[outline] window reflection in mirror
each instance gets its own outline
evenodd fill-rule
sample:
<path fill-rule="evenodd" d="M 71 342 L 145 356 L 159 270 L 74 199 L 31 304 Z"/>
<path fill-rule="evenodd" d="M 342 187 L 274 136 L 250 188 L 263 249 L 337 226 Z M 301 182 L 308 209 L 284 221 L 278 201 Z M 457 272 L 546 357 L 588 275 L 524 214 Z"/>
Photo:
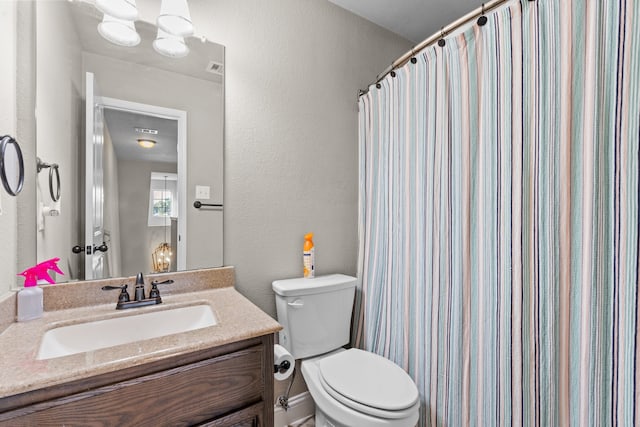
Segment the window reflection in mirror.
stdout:
<path fill-rule="evenodd" d="M 178 175 L 173 173 L 151 172 L 149 195 L 150 193 L 148 226 L 166 226 L 166 220 L 170 218 L 178 219 L 178 187 L 177 183 L 178 179 Z"/>

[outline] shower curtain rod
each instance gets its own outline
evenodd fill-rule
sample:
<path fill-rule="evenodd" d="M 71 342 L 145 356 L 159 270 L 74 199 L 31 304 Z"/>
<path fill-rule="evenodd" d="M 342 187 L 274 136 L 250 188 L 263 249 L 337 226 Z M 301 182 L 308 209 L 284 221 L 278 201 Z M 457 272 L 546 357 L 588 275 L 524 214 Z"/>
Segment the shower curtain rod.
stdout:
<path fill-rule="evenodd" d="M 438 41 L 457 29 L 477 18 L 495 9 L 499 6 L 513 0 L 490 0 L 481 6 L 441 29 L 441 31 L 432 35 L 415 46 L 410 50 L 396 60 L 380 74 L 376 77 L 376 81 L 363 90 L 359 90 L 358 99 L 369 91 L 369 87 L 373 84 L 377 84 L 385 77 L 394 70 L 406 64 L 415 54 Z"/>

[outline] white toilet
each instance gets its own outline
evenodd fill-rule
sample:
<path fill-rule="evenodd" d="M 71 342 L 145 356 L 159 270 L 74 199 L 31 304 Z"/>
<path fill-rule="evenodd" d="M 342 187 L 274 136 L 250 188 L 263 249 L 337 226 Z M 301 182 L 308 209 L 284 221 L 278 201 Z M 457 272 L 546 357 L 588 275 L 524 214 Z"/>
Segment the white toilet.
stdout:
<path fill-rule="evenodd" d="M 349 343 L 351 317 L 356 283 L 356 278 L 340 274 L 336 274 L 310 279 L 301 278 L 273 281 L 272 287 L 275 292 L 278 321 L 284 326 L 279 337 L 280 343 L 297 359 L 302 359 L 301 370 L 316 406 L 316 427 L 333 426 L 363 427 L 386 426 L 413 427 L 418 422 L 420 403 L 417 387 L 407 373 L 393 362 L 378 355 L 357 349 L 344 350 L 342 346 Z"/>

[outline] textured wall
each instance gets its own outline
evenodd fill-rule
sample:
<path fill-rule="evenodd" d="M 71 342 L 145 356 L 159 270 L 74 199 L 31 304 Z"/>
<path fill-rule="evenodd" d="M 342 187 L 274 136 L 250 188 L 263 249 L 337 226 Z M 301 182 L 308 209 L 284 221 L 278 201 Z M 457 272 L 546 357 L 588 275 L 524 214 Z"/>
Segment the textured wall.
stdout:
<path fill-rule="evenodd" d="M 8 134 L 15 135 L 16 127 L 16 54 L 15 49 L 16 5 L 12 2 L 0 2 L 0 28 L 3 28 L 3 35 L 0 39 L 0 52 L 3 52 L 3 65 L 0 69 L 0 97 L 2 104 L 0 111 L 0 136 Z M 16 267 L 17 238 L 16 229 L 17 225 L 16 200 L 5 192 L 0 185 L 0 205 L 2 209 L 0 216 L 0 233 L 2 244 L 4 248 L 0 257 L 0 295 L 7 293 L 15 281 Z"/>
<path fill-rule="evenodd" d="M 357 255 L 357 90 L 367 86 L 386 66 L 411 47 L 409 42 L 324 0 L 190 0 L 191 12 L 197 32 L 226 46 L 225 107 L 225 161 L 224 264 L 236 266 L 237 288 L 265 311 L 275 316 L 275 306 L 271 285 L 274 279 L 301 276 L 303 234 L 310 231 L 315 233 L 317 273 L 322 274 L 337 272 L 355 275 Z"/>
<path fill-rule="evenodd" d="M 0 218 L 0 240 L 3 244 L 3 250 L 0 259 L 0 295 L 23 282 L 15 273 L 35 263 L 35 211 L 34 207 L 35 195 L 35 162 L 28 160 L 35 158 L 35 51 L 34 4 L 30 2 L 0 2 L 0 26 L 2 30 L 2 40 L 0 40 L 0 52 L 3 52 L 3 66 L 0 72 L 0 99 L 2 103 L 0 110 L 0 135 L 10 134 L 18 140 L 24 157 L 25 181 L 22 191 L 17 197 L 11 197 L 0 188 L 0 200 L 4 213 Z"/>

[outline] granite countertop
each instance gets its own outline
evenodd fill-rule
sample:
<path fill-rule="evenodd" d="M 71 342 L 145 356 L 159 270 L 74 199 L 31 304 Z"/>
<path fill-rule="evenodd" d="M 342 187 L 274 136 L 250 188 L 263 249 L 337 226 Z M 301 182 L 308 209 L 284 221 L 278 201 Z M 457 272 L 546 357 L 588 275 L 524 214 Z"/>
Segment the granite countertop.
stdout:
<path fill-rule="evenodd" d="M 116 311 L 115 304 L 117 294 L 113 293 L 113 301 L 107 304 L 89 305 L 45 312 L 42 318 L 26 322 L 11 323 L 0 335 L 0 398 L 63 383 L 192 352 L 273 333 L 282 328 L 278 323 L 235 290 L 232 282 L 218 284 L 216 288 L 191 291 L 182 293 L 163 293 L 163 303 L 159 305 Z M 44 360 L 36 360 L 42 336 L 47 330 L 66 325 L 114 317 L 127 316 L 197 304 L 209 304 L 219 321 L 216 325 L 195 330 L 77 354 Z M 130 326 L 135 329 L 135 321 Z"/>

